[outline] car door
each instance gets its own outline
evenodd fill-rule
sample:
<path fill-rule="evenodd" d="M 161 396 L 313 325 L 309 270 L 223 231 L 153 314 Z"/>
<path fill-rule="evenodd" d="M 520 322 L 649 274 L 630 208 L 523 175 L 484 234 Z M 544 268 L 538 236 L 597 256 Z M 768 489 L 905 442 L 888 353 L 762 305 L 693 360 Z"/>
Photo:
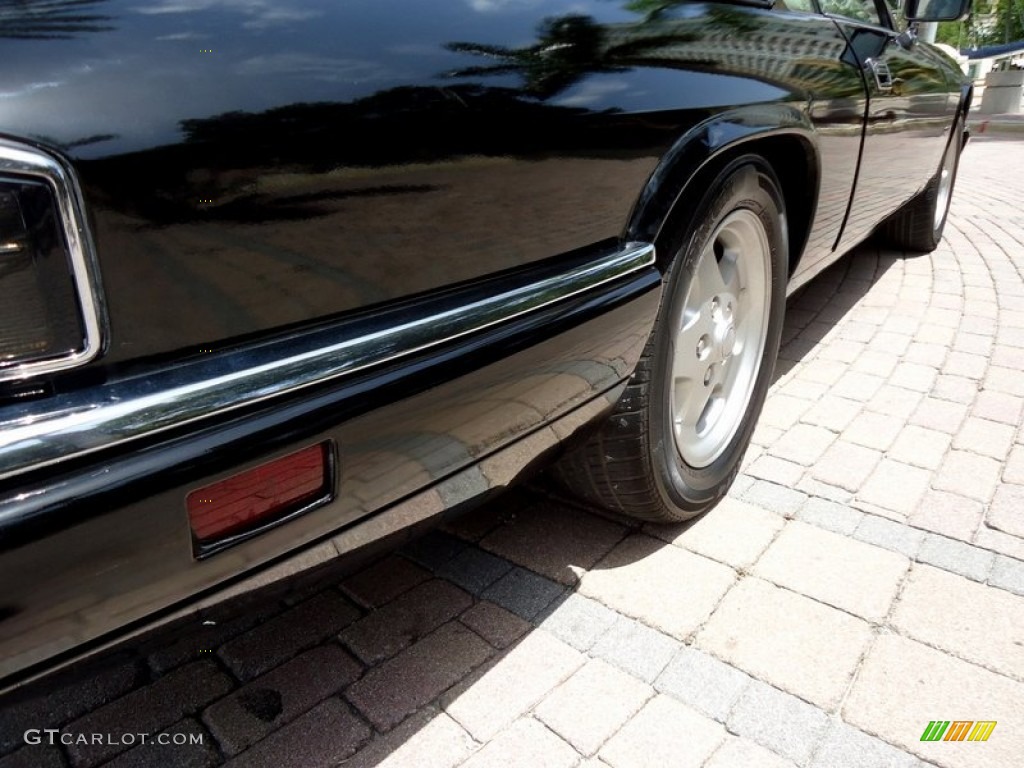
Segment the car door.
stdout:
<path fill-rule="evenodd" d="M 851 247 L 868 235 L 878 223 L 921 190 L 937 170 L 953 120 L 957 104 L 955 85 L 950 81 L 940 52 L 916 40 L 912 34 L 901 36 L 888 7 L 882 0 L 819 0 L 824 13 L 832 17 L 849 41 L 851 54 L 861 69 L 868 96 L 862 153 L 857 182 L 846 225 L 838 245 L 840 249 Z"/>

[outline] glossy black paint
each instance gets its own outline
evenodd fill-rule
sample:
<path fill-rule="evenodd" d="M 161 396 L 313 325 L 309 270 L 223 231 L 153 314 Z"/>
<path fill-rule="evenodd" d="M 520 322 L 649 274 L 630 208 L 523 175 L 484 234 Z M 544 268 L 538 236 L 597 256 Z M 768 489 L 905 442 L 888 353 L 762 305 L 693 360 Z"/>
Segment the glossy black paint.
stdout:
<path fill-rule="evenodd" d="M 575 0 L 302 0 L 151 0 L 88 0 L 66 6 L 77 20 L 37 14 L 0 30 L 0 135 L 34 143 L 62 156 L 80 178 L 102 274 L 109 319 L 106 353 L 84 369 L 46 380 L 28 401 L 0 403 L 0 417 L 47 405 L 54 392 L 84 391 L 121 376 L 144 376 L 183 360 L 301 334 L 324 323 L 381 324 L 398 301 L 429 302 L 441 287 L 475 288 L 503 270 L 549 271 L 594 243 L 636 240 L 663 242 L 726 155 L 751 150 L 768 156 L 783 183 L 790 225 L 792 288 L 825 267 L 924 186 L 937 166 L 965 91 L 956 65 L 920 43 L 904 50 L 891 31 L 757 4 Z M 436 492 L 438 510 L 504 484 L 477 469 L 498 451 L 520 447 L 524 466 L 541 454 L 530 439 L 596 402 L 629 376 L 656 315 L 658 274 L 652 271 L 414 359 L 137 444 L 35 471 L 0 489 L 0 677 L 105 634 L 359 522 L 422 493 Z M 182 501 L 187 490 L 324 438 L 338 445 L 341 492 L 333 503 L 199 564 L 193 558 Z M 864 75 L 867 58 L 886 57 L 900 86 L 883 93 Z M 456 472 L 470 480 L 458 493 L 440 489 Z M 40 576 L 38 562 L 66 564 Z"/>
<path fill-rule="evenodd" d="M 850 207 L 857 215 L 844 230 L 841 249 L 847 250 L 868 235 L 877 222 L 893 210 L 893 200 L 907 200 L 921 190 L 938 168 L 950 133 L 952 115 L 956 113 L 961 97 L 962 72 L 950 66 L 945 55 L 919 42 L 906 49 L 897 42 L 895 30 L 853 25 L 841 20 L 840 25 L 849 40 L 852 54 L 862 66 L 870 59 L 885 61 L 891 74 L 892 90 L 882 91 L 873 75 L 866 77 L 868 99 L 863 149 L 855 195 Z M 920 166 L 912 170 L 911 162 Z"/>
<path fill-rule="evenodd" d="M 271 3 L 98 0 L 87 5 L 97 18 L 77 31 L 39 29 L 36 39 L 3 39 L 6 99 L 0 130 L 58 149 L 77 166 L 89 203 L 110 306 L 110 347 L 100 366 L 219 345 L 286 325 L 361 309 L 532 262 L 622 233 L 630 201 L 638 199 L 656 168 L 682 143 L 701 142 L 706 158 L 739 137 L 730 126 L 763 122 L 761 111 L 786 105 L 798 114 L 821 187 L 806 194 L 821 201 L 808 238 L 808 264 L 829 257 L 838 238 L 854 180 L 865 104 L 863 75 L 841 32 L 822 17 L 724 4 L 660 3 L 647 15 L 612 0 L 549 0 L 545 2 L 370 0 Z M 941 105 L 872 107 L 900 124 L 898 149 L 913 167 L 915 122 L 941 116 Z M 880 199 L 869 169 L 864 194 Z M 845 245 L 872 226 L 859 221 Z M 904 79 L 909 93 L 920 89 L 912 72 Z M 921 144 L 928 158 L 942 152 Z"/>

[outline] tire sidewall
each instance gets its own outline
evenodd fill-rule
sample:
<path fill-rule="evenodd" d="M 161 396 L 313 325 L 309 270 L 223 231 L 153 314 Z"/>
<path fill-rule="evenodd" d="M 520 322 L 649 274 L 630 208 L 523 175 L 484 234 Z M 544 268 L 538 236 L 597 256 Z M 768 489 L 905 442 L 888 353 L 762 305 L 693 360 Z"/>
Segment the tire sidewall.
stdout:
<path fill-rule="evenodd" d="M 945 204 L 945 209 L 937 226 L 933 226 L 932 234 L 935 246 L 941 241 L 944 231 L 952 201 L 958 172 L 960 156 L 963 148 L 963 124 L 961 120 L 957 120 L 954 124 L 949 143 L 943 153 L 936 179 L 934 199 L 933 205 L 938 205 L 938 183 L 940 182 L 942 169 L 945 164 L 947 155 L 954 142 L 958 145 L 953 157 L 949 192 Z M 934 210 L 932 219 L 934 222 Z"/>
<path fill-rule="evenodd" d="M 667 506 L 689 510 L 703 509 L 725 494 L 736 474 L 751 437 L 772 379 L 784 317 L 788 254 L 788 238 L 779 184 L 769 166 L 757 156 L 747 155 L 736 159 L 723 168 L 701 202 L 680 240 L 669 244 L 675 254 L 668 271 L 662 307 L 655 336 L 655 356 L 652 372 L 651 414 L 649 428 L 651 462 L 659 492 Z M 770 294 L 766 338 L 746 412 L 736 433 L 720 456 L 705 468 L 695 468 L 685 463 L 677 448 L 671 422 L 669 390 L 674 346 L 674 319 L 680 316 L 697 264 L 709 238 L 730 213 L 742 208 L 755 212 L 764 227 L 770 248 Z"/>

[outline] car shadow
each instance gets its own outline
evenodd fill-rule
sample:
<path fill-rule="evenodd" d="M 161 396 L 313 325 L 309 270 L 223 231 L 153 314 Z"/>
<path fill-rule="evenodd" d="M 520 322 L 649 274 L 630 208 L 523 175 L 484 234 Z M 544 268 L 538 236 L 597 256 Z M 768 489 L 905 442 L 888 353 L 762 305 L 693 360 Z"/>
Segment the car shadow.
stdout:
<path fill-rule="evenodd" d="M 888 280 L 893 267 L 901 262 L 919 257 L 919 254 L 894 251 L 871 239 L 815 276 L 789 298 L 778 360 L 776 365 L 773 383 L 779 380 L 806 358 L 820 343 L 841 337 L 835 328 L 855 306 L 870 311 L 862 302 L 869 292 L 881 282 Z"/>

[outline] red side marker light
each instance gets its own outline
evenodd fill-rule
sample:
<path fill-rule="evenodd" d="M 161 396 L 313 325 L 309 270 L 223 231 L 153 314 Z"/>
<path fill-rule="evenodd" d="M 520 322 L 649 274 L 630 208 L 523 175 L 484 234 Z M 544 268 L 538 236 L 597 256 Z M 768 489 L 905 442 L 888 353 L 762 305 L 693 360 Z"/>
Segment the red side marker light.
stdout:
<path fill-rule="evenodd" d="M 285 517 L 329 495 L 330 485 L 329 444 L 325 442 L 288 455 L 191 492 L 186 497 L 188 517 L 195 536 L 202 543 L 242 534 L 279 518 Z"/>

